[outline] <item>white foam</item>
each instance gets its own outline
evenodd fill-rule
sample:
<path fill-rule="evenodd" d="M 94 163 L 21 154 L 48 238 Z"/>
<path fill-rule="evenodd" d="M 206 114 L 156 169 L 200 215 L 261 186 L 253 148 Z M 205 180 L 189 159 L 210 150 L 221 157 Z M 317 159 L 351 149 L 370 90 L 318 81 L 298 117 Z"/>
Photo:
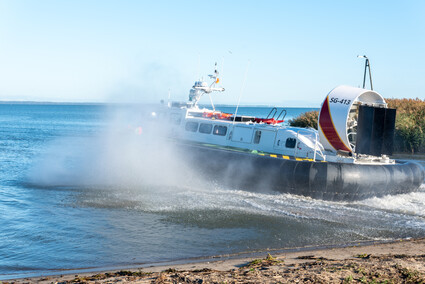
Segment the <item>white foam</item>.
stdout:
<path fill-rule="evenodd" d="M 374 197 L 357 203 L 368 206 L 374 208 L 396 213 L 414 215 L 425 217 L 425 188 L 423 184 L 421 187 L 421 191 L 412 193 L 396 195 L 389 196 L 385 196 L 380 198 Z"/>

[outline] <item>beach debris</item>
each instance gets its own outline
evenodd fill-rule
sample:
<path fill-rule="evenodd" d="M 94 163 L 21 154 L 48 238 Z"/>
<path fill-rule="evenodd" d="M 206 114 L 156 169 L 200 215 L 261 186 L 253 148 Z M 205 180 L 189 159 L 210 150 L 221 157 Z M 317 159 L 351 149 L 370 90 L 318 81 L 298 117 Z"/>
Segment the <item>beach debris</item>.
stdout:
<path fill-rule="evenodd" d="M 278 260 L 269 253 L 268 253 L 266 257 L 263 259 L 255 259 L 251 261 L 247 264 L 241 267 L 241 269 L 246 268 L 256 268 L 270 266 L 275 265 L 281 263 L 283 263 L 283 260 Z"/>
<path fill-rule="evenodd" d="M 317 257 L 313 255 L 307 255 L 305 256 L 299 256 L 295 259 L 311 260 L 322 261 L 329 260 L 327 261 L 331 261 L 334 259 L 329 259 L 325 257 L 319 256 L 321 257 Z"/>
<path fill-rule="evenodd" d="M 343 259 L 330 260 L 325 258 L 312 255 L 306 255 L 295 258 L 307 260 L 303 263 L 286 263 L 269 254 L 264 259 L 254 259 L 239 269 L 221 270 L 213 262 L 211 267 L 191 270 L 179 270 L 175 268 L 170 268 L 161 272 L 146 272 L 139 270 L 132 271 L 124 270 L 96 274 L 89 276 L 75 275 L 74 279 L 67 280 L 51 277 L 46 281 L 40 281 L 43 277 L 35 279 L 13 282 L 8 283 L 39 283 L 43 284 L 58 283 L 68 284 L 75 283 L 116 283 L 120 282 L 143 283 L 425 283 L 425 257 L 422 246 L 419 250 L 420 254 L 391 254 L 375 255 L 361 254 L 354 258 L 348 255 Z"/>
<path fill-rule="evenodd" d="M 175 273 L 179 271 L 174 268 L 169 268 L 165 270 L 162 272 L 169 273 Z"/>
<path fill-rule="evenodd" d="M 297 259 L 313 259 L 317 258 L 313 255 L 308 255 L 304 256 L 298 256 Z"/>
<path fill-rule="evenodd" d="M 353 257 L 364 259 L 369 259 L 371 256 L 371 254 L 365 254 L 367 253 L 363 254 L 359 254 Z"/>

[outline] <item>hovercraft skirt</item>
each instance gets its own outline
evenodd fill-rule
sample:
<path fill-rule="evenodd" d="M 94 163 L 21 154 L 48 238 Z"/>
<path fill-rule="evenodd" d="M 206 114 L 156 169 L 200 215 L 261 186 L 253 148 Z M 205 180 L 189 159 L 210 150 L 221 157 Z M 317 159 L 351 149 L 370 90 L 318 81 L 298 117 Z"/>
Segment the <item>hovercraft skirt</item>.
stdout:
<path fill-rule="evenodd" d="M 195 145 L 184 145 L 186 156 L 202 175 L 222 185 L 249 191 L 262 192 L 273 191 L 313 197 L 312 198 L 337 201 L 342 200 L 348 201 L 365 199 L 371 197 L 406 193 L 418 191 L 425 178 L 425 172 L 422 166 L 413 162 L 398 162 L 394 164 L 376 165 L 305 161 L 290 160 L 255 154 Z M 194 154 L 188 156 L 188 152 Z"/>

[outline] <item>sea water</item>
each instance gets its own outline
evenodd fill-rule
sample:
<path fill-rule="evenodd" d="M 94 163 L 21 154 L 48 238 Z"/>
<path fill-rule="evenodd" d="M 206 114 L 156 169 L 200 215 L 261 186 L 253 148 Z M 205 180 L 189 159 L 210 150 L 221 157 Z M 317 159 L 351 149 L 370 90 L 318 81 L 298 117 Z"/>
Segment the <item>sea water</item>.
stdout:
<path fill-rule="evenodd" d="M 173 159 L 173 153 L 164 142 L 144 149 L 132 135 L 144 136 L 144 131 L 136 125 L 140 120 L 136 107 L 95 104 L 0 104 L 0 279 L 65 272 L 70 269 L 116 267 L 263 250 L 324 245 L 340 245 L 361 241 L 386 240 L 425 236 L 425 185 L 416 193 L 376 198 L 355 202 L 329 202 L 287 194 L 246 192 L 241 188 L 224 188 L 198 177 L 195 169 L 180 166 L 178 159 Z M 266 117 L 271 109 L 267 107 L 239 107 L 238 114 Z M 312 109 L 290 108 L 285 120 Z M 224 112 L 232 112 L 236 107 L 218 106 Z"/>

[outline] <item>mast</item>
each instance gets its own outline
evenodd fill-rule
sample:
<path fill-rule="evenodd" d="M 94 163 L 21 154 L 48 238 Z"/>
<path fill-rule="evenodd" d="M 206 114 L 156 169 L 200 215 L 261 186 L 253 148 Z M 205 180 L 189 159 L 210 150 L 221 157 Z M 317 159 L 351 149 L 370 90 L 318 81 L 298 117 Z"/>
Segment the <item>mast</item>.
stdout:
<path fill-rule="evenodd" d="M 369 71 L 369 75 L 371 90 L 373 90 L 372 78 L 371 73 L 371 69 L 369 60 L 367 56 L 365 55 L 361 56 L 359 55 L 356 57 L 361 58 L 365 58 L 365 67 L 364 72 L 363 85 L 363 89 L 365 88 L 366 76 L 367 69 Z"/>
<path fill-rule="evenodd" d="M 213 81 L 209 86 L 206 82 L 201 79 L 201 80 L 195 82 L 195 83 L 190 91 L 189 97 L 189 101 L 192 105 L 192 107 L 197 107 L 198 102 L 204 94 L 208 94 L 213 110 L 215 110 L 215 108 L 210 94 L 213 92 L 223 92 L 225 89 L 222 87 L 218 87 L 217 85 L 219 82 L 219 73 L 217 69 L 217 63 L 215 63 L 215 67 L 214 74 L 212 75 L 208 75 L 210 79 L 213 79 Z"/>

